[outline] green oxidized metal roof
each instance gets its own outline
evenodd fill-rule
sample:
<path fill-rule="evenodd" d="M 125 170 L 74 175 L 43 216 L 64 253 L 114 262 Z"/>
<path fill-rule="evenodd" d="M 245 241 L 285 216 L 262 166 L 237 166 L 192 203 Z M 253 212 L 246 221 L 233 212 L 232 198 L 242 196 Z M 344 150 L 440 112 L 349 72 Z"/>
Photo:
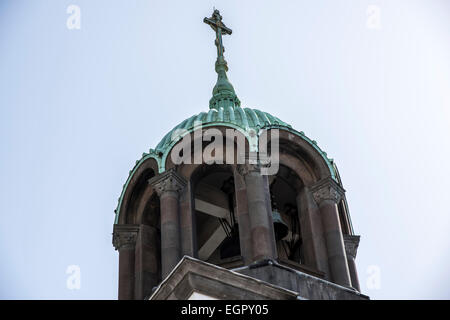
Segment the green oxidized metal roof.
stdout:
<path fill-rule="evenodd" d="M 135 166 L 130 171 L 126 182 L 123 187 L 122 192 L 118 200 L 118 205 L 115 211 L 116 213 L 115 223 L 118 223 L 119 212 L 125 191 L 133 175 L 144 161 L 150 158 L 155 159 L 158 164 L 160 174 L 165 171 L 165 162 L 172 148 L 184 135 L 194 131 L 201 121 L 201 127 L 224 126 L 240 130 L 245 134 L 248 140 L 248 132 L 252 129 L 257 132 L 261 129 L 276 128 L 288 131 L 300 137 L 311 145 L 322 157 L 327 164 L 331 174 L 332 178 L 336 180 L 336 175 L 333 160 L 327 157 L 327 153 L 320 149 L 315 140 L 311 140 L 301 131 L 294 130 L 291 125 L 268 113 L 256 109 L 228 106 L 210 109 L 208 112 L 202 112 L 187 119 L 182 122 L 166 134 L 155 149 L 150 149 L 148 153 L 143 153 L 141 159 L 136 161 Z"/>
<path fill-rule="evenodd" d="M 187 119 L 182 122 L 177 126 L 167 133 L 155 149 L 156 153 L 165 153 L 168 149 L 178 137 L 177 132 L 191 131 L 199 122 L 204 127 L 210 126 L 211 124 L 220 126 L 221 125 L 235 127 L 237 127 L 245 131 L 252 129 L 258 131 L 259 129 L 271 127 L 280 127 L 291 128 L 291 126 L 278 118 L 266 112 L 255 109 L 236 107 L 230 105 L 217 109 L 210 109 L 209 112 L 202 112 Z"/>

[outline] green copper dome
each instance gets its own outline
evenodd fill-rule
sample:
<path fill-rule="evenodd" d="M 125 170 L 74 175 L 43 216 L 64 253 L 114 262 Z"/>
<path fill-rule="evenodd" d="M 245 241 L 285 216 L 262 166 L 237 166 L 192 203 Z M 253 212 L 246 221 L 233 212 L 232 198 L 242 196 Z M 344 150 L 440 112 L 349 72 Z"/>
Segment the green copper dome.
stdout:
<path fill-rule="evenodd" d="M 118 205 L 115 211 L 116 213 L 115 223 L 118 223 L 119 212 L 125 191 L 132 177 L 142 163 L 151 158 L 157 162 L 160 174 L 165 171 L 165 162 L 172 148 L 184 135 L 194 131 L 200 123 L 202 127 L 224 126 L 239 130 L 249 139 L 249 133 L 252 129 L 257 132 L 261 129 L 278 128 L 289 132 L 300 137 L 311 145 L 322 157 L 326 163 L 333 179 L 337 179 L 333 160 L 327 157 L 327 153 L 320 149 L 315 140 L 312 140 L 305 135 L 303 131 L 298 131 L 294 129 L 288 124 L 282 121 L 278 118 L 265 112 L 256 109 L 227 106 L 225 107 L 213 108 L 206 112 L 202 112 L 187 119 L 182 122 L 166 134 L 155 149 L 150 149 L 148 153 L 143 153 L 141 158 L 137 160 L 133 169 L 129 171 L 129 175 L 126 182 L 123 187 L 122 192 L 118 200 Z"/>
<path fill-rule="evenodd" d="M 207 112 L 202 112 L 185 120 L 168 132 L 158 144 L 155 149 L 150 149 L 148 153 L 144 153 L 141 159 L 135 162 L 137 166 L 148 158 L 152 158 L 156 160 L 158 164 L 160 173 L 165 172 L 165 165 L 167 157 L 174 145 L 186 135 L 192 132 L 200 126 L 204 128 L 216 126 L 222 126 L 239 130 L 247 139 L 250 144 L 250 149 L 254 145 L 251 131 L 255 132 L 258 137 L 260 129 L 272 129 L 276 128 L 287 131 L 300 137 L 311 145 L 320 154 L 327 164 L 330 170 L 332 177 L 335 178 L 333 160 L 328 158 L 326 152 L 320 149 L 315 140 L 312 140 L 305 135 L 303 131 L 297 131 L 290 125 L 276 117 L 268 113 L 256 109 L 236 107 L 229 105 L 225 107 L 212 108 Z"/>
<path fill-rule="evenodd" d="M 166 153 L 167 149 L 175 142 L 177 141 L 182 137 L 177 135 L 177 132 L 181 132 L 192 131 L 200 122 L 203 127 L 218 126 L 225 126 L 232 127 L 236 129 L 241 129 L 245 132 L 251 129 L 258 131 L 263 128 L 281 127 L 286 128 L 291 128 L 291 126 L 278 118 L 267 113 L 256 109 L 254 109 L 228 106 L 215 109 L 210 109 L 209 112 L 202 112 L 187 119 L 182 122 L 177 126 L 167 133 L 155 149 L 156 153 Z"/>

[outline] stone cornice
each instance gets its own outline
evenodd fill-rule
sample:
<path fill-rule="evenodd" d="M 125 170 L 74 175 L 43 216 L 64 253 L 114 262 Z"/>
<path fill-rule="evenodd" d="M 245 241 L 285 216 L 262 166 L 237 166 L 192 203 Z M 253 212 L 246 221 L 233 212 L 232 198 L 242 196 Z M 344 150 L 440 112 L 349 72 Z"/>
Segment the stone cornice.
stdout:
<path fill-rule="evenodd" d="M 134 248 L 139 230 L 139 225 L 122 225 L 116 224 L 114 225 L 113 238 L 113 245 L 117 251 L 124 248 Z"/>
<path fill-rule="evenodd" d="M 334 180 L 330 177 L 328 177 L 319 181 L 310 187 L 310 189 L 317 204 L 320 205 L 323 201 L 328 200 L 338 203 L 346 191 Z"/>
<path fill-rule="evenodd" d="M 347 255 L 352 257 L 354 259 L 356 258 L 358 246 L 359 246 L 360 238 L 360 236 L 356 235 L 344 235 L 344 241 L 346 253 Z"/>
<path fill-rule="evenodd" d="M 170 192 L 168 191 L 177 192 L 184 188 L 186 184 L 186 180 L 177 173 L 174 169 L 170 169 L 163 173 L 150 179 L 149 179 L 148 183 L 153 186 L 159 197 L 165 192 Z"/>

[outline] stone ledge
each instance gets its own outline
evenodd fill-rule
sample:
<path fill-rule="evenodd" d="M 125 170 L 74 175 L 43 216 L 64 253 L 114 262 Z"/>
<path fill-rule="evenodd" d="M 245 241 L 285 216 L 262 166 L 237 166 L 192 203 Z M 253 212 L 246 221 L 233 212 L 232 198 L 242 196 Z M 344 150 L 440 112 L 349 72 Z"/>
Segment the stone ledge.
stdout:
<path fill-rule="evenodd" d="M 315 300 L 368 300 L 369 297 L 354 290 L 302 272 L 280 264 L 275 261 L 269 260 L 263 260 L 250 265 L 232 270 L 269 283 L 275 284 L 289 290 L 297 292 L 300 299 Z"/>
<path fill-rule="evenodd" d="M 267 299 L 276 300 L 293 300 L 297 299 L 297 293 L 295 292 L 249 276 L 213 265 L 185 255 L 183 258 L 172 271 L 155 290 L 153 294 L 149 297 L 149 300 L 187 300 L 194 292 L 208 296 L 215 299 L 234 300 L 263 300 Z"/>

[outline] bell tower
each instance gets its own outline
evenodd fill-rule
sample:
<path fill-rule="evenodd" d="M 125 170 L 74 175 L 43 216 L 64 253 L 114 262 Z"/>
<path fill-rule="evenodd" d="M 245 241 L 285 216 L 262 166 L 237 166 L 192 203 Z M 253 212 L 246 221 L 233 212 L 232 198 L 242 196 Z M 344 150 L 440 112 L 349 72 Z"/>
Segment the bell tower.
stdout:
<path fill-rule="evenodd" d="M 142 155 L 130 172 L 120 196 L 114 224 L 113 243 L 119 254 L 119 299 L 194 299 L 199 296 L 215 299 L 368 299 L 360 290 L 355 260 L 360 237 L 354 234 L 344 189 L 336 164 L 311 138 L 269 113 L 242 106 L 227 75 L 228 67 L 224 54 L 223 35 L 232 35 L 232 30 L 225 25 L 219 11 L 214 9 L 213 15 L 202 20 L 214 30 L 217 55 L 215 70 L 218 76 L 209 104 L 209 110 L 186 119 L 165 135 L 157 146 Z"/>

